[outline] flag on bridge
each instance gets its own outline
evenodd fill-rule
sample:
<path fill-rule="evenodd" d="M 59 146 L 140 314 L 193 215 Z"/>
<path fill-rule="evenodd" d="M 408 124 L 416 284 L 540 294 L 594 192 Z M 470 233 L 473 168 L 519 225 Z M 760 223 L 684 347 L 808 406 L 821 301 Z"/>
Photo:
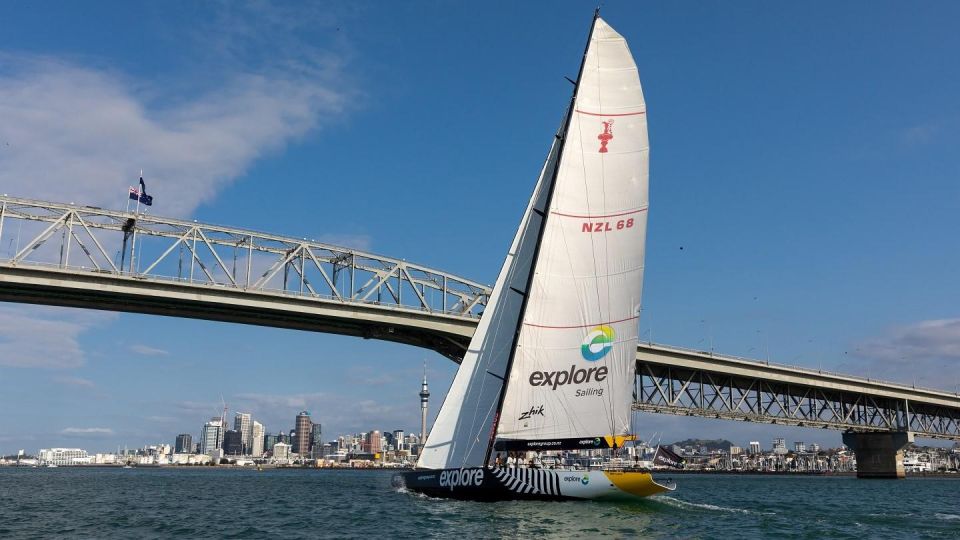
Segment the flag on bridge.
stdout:
<path fill-rule="evenodd" d="M 147 206 L 152 206 L 153 198 L 152 196 L 147 194 L 145 184 L 142 175 L 139 180 L 140 190 L 133 187 L 129 188 L 129 200 L 135 200 Z"/>

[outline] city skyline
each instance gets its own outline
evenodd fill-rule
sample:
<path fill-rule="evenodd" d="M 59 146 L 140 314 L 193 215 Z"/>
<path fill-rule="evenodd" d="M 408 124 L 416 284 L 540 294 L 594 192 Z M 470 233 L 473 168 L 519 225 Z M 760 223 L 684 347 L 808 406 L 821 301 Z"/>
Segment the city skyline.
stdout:
<path fill-rule="evenodd" d="M 60 5 L 53 25 L 42 11 L 13 5 L 0 23 L 0 101 L 13 115 L 0 126 L 0 193 L 121 209 L 142 168 L 158 214 L 308 237 L 404 258 L 490 284 L 497 273 L 561 112 L 592 6 L 567 1 L 546 12 L 536 5 L 448 6 L 425 17 L 421 7 L 359 3 L 346 7 L 284 9 L 257 5 L 192 5 L 187 19 L 144 4 L 106 2 L 93 6 Z M 652 204 L 641 339 L 958 391 L 960 327 L 954 276 L 960 254 L 940 237 L 957 226 L 958 75 L 942 66 L 943 51 L 960 46 L 952 25 L 958 6 L 906 11 L 892 1 L 831 6 L 827 12 L 749 2 L 735 6 L 604 6 L 606 15 L 627 33 L 641 71 L 650 110 Z M 259 411 L 265 426 L 280 424 L 290 410 L 316 411 L 332 434 L 371 425 L 419 431 L 418 385 L 423 361 L 431 372 L 431 424 L 457 366 L 435 353 L 373 340 L 169 318 L 0 304 L 0 406 L 13 413 L 0 429 L 0 450 L 74 445 L 109 448 L 125 442 L 173 441 L 185 424 L 219 415 L 221 392 L 232 410 Z M 658 433 L 748 441 L 774 435 L 838 447 L 840 432 L 642 414 L 635 423 L 642 439 Z"/>

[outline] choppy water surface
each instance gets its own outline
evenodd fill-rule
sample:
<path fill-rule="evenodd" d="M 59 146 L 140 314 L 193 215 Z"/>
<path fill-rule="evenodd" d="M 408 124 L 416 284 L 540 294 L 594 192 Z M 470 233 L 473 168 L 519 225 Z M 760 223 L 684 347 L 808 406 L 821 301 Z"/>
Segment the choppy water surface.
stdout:
<path fill-rule="evenodd" d="M 679 489 L 673 494 L 630 503 L 554 502 L 471 503 L 429 499 L 390 488 L 390 471 L 369 471 L 178 469 L 60 469 L 0 469 L 0 538 L 67 537 L 107 538 L 156 537 L 304 538 L 423 537 L 500 538 L 504 537 L 723 538 L 789 537 L 794 538 L 960 538 L 960 479 L 909 479 L 901 481 L 861 481 L 847 477 L 677 476 Z"/>

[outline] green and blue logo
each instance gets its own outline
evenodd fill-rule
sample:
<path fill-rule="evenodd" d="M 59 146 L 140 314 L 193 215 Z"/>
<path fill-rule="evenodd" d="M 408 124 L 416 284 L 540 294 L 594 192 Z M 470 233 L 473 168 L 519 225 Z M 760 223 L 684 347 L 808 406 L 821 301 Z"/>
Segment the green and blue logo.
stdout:
<path fill-rule="evenodd" d="M 585 360 L 590 361 L 596 361 L 604 357 L 611 350 L 615 335 L 614 330 L 608 326 L 603 325 L 594 328 L 584 339 L 581 346 L 581 353 Z"/>

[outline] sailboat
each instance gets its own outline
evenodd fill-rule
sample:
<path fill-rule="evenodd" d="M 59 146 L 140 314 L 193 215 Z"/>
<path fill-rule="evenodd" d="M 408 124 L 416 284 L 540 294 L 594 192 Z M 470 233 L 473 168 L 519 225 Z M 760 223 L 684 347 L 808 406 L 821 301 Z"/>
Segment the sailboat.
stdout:
<path fill-rule="evenodd" d="M 595 13 L 573 94 L 483 315 L 413 471 L 396 476 L 395 482 L 409 490 L 435 497 L 486 501 L 524 499 L 552 500 L 642 497 L 674 489 L 673 485 L 656 482 L 648 472 L 625 470 L 579 470 L 521 466 L 520 458 L 544 451 L 620 449 L 632 437 L 631 420 L 648 205 L 648 148 L 646 108 L 635 62 L 623 37 Z"/>

